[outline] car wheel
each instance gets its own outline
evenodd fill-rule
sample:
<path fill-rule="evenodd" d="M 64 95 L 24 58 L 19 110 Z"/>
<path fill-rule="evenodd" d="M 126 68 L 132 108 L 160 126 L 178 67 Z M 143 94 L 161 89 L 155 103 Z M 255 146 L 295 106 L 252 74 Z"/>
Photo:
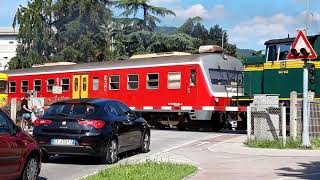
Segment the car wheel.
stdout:
<path fill-rule="evenodd" d="M 112 164 L 117 162 L 118 160 L 118 142 L 114 139 L 112 139 L 107 145 L 105 151 L 106 149 L 106 151 L 105 155 L 101 158 L 102 163 Z"/>
<path fill-rule="evenodd" d="M 141 153 L 146 153 L 150 151 L 150 134 L 149 132 L 145 132 L 143 136 L 142 144 L 140 150 Z"/>
<path fill-rule="evenodd" d="M 39 158 L 38 158 L 34 156 L 33 156 L 29 158 L 25 166 L 23 171 L 22 180 L 36 180 L 38 176 L 40 170 L 39 166 L 40 162 Z"/>

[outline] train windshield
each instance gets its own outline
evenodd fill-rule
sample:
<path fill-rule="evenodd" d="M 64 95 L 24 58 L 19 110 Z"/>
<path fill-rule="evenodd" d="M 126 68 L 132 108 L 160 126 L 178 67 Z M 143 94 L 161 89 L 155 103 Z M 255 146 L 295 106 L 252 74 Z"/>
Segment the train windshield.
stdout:
<path fill-rule="evenodd" d="M 7 89 L 8 85 L 6 80 L 0 80 L 0 92 L 1 94 L 6 93 L 7 93 Z"/>
<path fill-rule="evenodd" d="M 211 77 L 211 83 L 215 85 L 225 85 L 238 86 L 242 86 L 243 79 L 243 75 L 242 72 L 233 70 L 212 69 L 211 69 L 209 69 L 210 79 Z"/>

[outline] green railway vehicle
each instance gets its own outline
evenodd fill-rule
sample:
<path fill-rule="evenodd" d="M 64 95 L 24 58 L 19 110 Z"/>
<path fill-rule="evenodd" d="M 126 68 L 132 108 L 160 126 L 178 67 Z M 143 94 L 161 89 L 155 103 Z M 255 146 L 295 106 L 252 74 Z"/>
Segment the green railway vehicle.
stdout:
<path fill-rule="evenodd" d="M 285 38 L 283 39 L 274 39 L 265 42 L 266 48 L 265 53 L 247 58 L 243 61 L 244 67 L 244 96 L 232 98 L 232 99 L 241 105 L 248 105 L 252 101 L 255 94 L 275 94 L 279 95 L 279 99 L 287 105 L 290 99 L 290 92 L 295 91 L 301 94 L 303 90 L 303 70 L 304 62 L 300 59 L 287 60 L 287 55 L 290 50 L 295 38 Z M 317 78 L 314 80 L 309 82 L 309 90 L 315 92 L 315 98 L 320 100 L 320 58 L 309 61 L 310 66 L 314 65 L 315 69 L 315 74 L 309 74 L 309 78 Z M 320 56 L 320 34 L 319 35 L 307 36 L 316 53 Z"/>

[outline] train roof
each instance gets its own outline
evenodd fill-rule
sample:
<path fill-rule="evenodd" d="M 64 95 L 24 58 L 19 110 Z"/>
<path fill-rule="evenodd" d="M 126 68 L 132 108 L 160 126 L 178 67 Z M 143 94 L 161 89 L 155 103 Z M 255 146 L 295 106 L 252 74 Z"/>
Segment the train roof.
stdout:
<path fill-rule="evenodd" d="M 281 39 L 275 39 L 269 40 L 265 42 L 265 45 L 277 44 L 292 43 L 294 42 L 295 38 L 283 38 Z M 320 34 L 317 35 L 310 36 L 306 36 L 312 45 L 314 41 L 319 37 L 320 37 Z"/>
<path fill-rule="evenodd" d="M 207 57 L 214 58 L 214 60 L 219 61 L 225 61 L 220 53 L 205 53 L 201 54 L 198 54 L 182 56 L 160 57 L 152 58 L 132 59 L 126 60 L 110 61 L 100 62 L 86 63 L 71 65 L 64 65 L 39 67 L 19 69 L 5 71 L 9 76 L 12 75 L 40 74 L 43 73 L 48 74 L 48 73 L 71 72 L 84 71 L 88 71 L 108 69 L 122 69 L 127 68 L 144 67 L 161 66 L 181 64 L 197 64 L 203 59 Z M 228 59 L 233 60 L 236 58 L 228 56 Z"/>

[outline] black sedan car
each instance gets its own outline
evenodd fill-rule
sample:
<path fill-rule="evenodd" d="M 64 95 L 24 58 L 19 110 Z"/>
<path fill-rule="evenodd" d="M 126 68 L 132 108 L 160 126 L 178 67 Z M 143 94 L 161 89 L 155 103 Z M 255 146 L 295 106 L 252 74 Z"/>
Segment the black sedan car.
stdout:
<path fill-rule="evenodd" d="M 117 162 L 119 153 L 137 149 L 143 153 L 149 152 L 150 140 L 150 128 L 147 122 L 143 118 L 136 114 L 127 106 L 121 102 L 115 100 L 103 99 L 80 99 L 78 100 L 66 100 L 52 104 L 46 113 L 42 117 L 35 121 L 34 126 L 33 135 L 43 152 L 43 161 L 47 161 L 51 155 L 86 155 L 98 157 L 102 163 L 107 163 L 111 164 Z"/>

